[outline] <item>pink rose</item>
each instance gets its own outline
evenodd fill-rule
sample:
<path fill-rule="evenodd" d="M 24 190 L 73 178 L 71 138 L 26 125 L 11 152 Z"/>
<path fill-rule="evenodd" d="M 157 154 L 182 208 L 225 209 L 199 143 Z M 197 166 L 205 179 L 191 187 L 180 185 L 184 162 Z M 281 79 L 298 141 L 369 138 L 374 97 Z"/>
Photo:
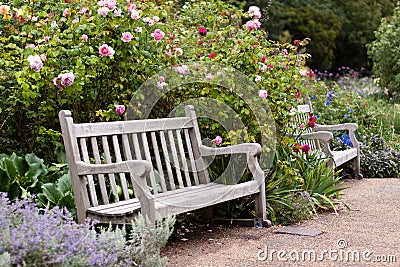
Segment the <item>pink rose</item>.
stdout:
<path fill-rule="evenodd" d="M 99 47 L 99 54 L 103 55 L 104 56 L 110 57 L 114 55 L 115 53 L 114 49 L 106 44 L 103 44 L 103 45 Z"/>
<path fill-rule="evenodd" d="M 256 6 L 250 6 L 248 12 L 250 18 L 254 17 L 257 18 L 261 18 L 261 15 L 260 8 Z"/>
<path fill-rule="evenodd" d="M 205 36 L 207 33 L 207 29 L 204 27 L 200 27 L 198 30 L 198 34 L 202 35 L 200 36 Z"/>
<path fill-rule="evenodd" d="M 97 5 L 101 7 L 104 7 L 105 5 L 105 1 L 101 0 L 97 2 Z"/>
<path fill-rule="evenodd" d="M 264 55 L 263 54 L 261 61 L 261 63 L 264 63 L 266 61 L 267 57 Z"/>
<path fill-rule="evenodd" d="M 37 47 L 33 44 L 27 44 L 25 48 L 30 48 L 34 49 Z"/>
<path fill-rule="evenodd" d="M 120 9 L 116 9 L 114 10 L 114 14 L 116 17 L 120 17 L 122 13 L 122 10 Z"/>
<path fill-rule="evenodd" d="M 166 87 L 167 83 L 159 81 L 158 81 L 156 86 L 157 86 L 158 89 L 161 90 L 164 88 L 165 85 Z"/>
<path fill-rule="evenodd" d="M 73 25 L 77 23 L 78 21 L 79 23 L 79 18 L 74 18 L 76 19 L 72 20 L 71 24 L 72 22 L 72 26 Z"/>
<path fill-rule="evenodd" d="M 105 0 L 104 3 L 105 6 L 109 8 L 110 11 L 111 9 L 111 11 L 115 9 L 116 5 L 116 0 Z"/>
<path fill-rule="evenodd" d="M 265 99 L 267 98 L 269 94 L 268 95 L 268 91 L 264 90 L 260 90 L 258 94 L 259 97 Z"/>
<path fill-rule="evenodd" d="M 137 8 L 138 7 L 134 4 L 132 2 L 128 8 L 128 12 L 131 12 Z"/>
<path fill-rule="evenodd" d="M 134 30 L 138 33 L 142 33 L 142 27 L 138 27 Z"/>
<path fill-rule="evenodd" d="M 124 42 L 129 42 L 131 41 L 133 37 L 131 33 L 129 32 L 125 32 L 121 34 L 123 35 L 122 36 L 121 40 Z"/>
<path fill-rule="evenodd" d="M 63 86 L 71 86 L 75 78 L 74 74 L 72 72 L 68 72 L 68 73 L 61 74 L 58 76 L 62 79 L 61 80 L 60 84 Z"/>
<path fill-rule="evenodd" d="M 61 79 L 60 77 L 56 77 L 53 79 L 53 83 L 57 88 L 61 89 L 63 86 L 61 84 Z"/>
<path fill-rule="evenodd" d="M 166 34 L 159 29 L 156 29 L 151 35 L 154 39 L 157 43 L 158 42 L 163 38 L 164 38 L 165 35 Z"/>
<path fill-rule="evenodd" d="M 206 75 L 206 80 L 210 81 L 212 78 L 212 74 L 210 73 Z"/>
<path fill-rule="evenodd" d="M 164 82 L 165 80 L 166 79 L 162 76 L 159 76 L 158 80 L 160 81 L 158 82 Z"/>
<path fill-rule="evenodd" d="M 176 69 L 177 73 L 183 75 L 188 74 L 189 72 L 188 65 L 185 64 L 181 66 L 177 66 Z"/>
<path fill-rule="evenodd" d="M 139 19 L 140 17 L 140 13 L 136 10 L 132 10 L 131 13 L 131 18 L 135 20 Z"/>
<path fill-rule="evenodd" d="M 217 136 L 212 140 L 215 145 L 220 145 L 222 142 L 222 138 L 219 136 Z"/>
<path fill-rule="evenodd" d="M 86 42 L 87 40 L 88 42 L 88 36 L 85 34 L 82 35 L 82 40 Z"/>
<path fill-rule="evenodd" d="M 43 62 L 44 61 L 47 59 L 46 55 L 42 54 L 41 53 L 40 58 Z"/>
<path fill-rule="evenodd" d="M 256 18 L 255 20 L 247 21 L 246 24 L 246 29 L 259 29 L 261 25 L 261 24 Z"/>
<path fill-rule="evenodd" d="M 50 39 L 50 37 L 49 36 L 45 36 L 43 39 L 45 40 L 43 41 L 49 41 Z"/>
<path fill-rule="evenodd" d="M 82 7 L 80 11 L 77 13 L 82 14 L 83 14 L 89 11 L 90 11 L 90 9 L 86 7 Z"/>
<path fill-rule="evenodd" d="M 109 8 L 108 8 L 104 6 L 105 7 L 102 7 L 98 9 L 98 14 L 104 17 L 106 17 L 109 12 L 110 12 Z"/>
<path fill-rule="evenodd" d="M 70 15 L 70 11 L 67 7 L 65 10 L 64 8 L 63 14 L 62 12 L 63 17 L 68 17 L 66 16 Z"/>
<path fill-rule="evenodd" d="M 37 72 L 38 72 L 42 69 L 43 65 L 43 63 L 40 57 L 40 56 L 35 55 L 35 56 L 30 55 L 27 59 L 30 65 L 30 68 Z"/>
<path fill-rule="evenodd" d="M 255 80 L 255 82 L 257 82 L 261 81 L 262 77 L 260 75 L 256 75 Z"/>
<path fill-rule="evenodd" d="M 115 112 L 120 115 L 123 115 L 125 112 L 125 106 L 123 105 L 115 105 Z"/>
<path fill-rule="evenodd" d="M 158 16 L 153 16 L 153 21 L 155 22 L 159 22 L 159 20 L 160 20 Z"/>

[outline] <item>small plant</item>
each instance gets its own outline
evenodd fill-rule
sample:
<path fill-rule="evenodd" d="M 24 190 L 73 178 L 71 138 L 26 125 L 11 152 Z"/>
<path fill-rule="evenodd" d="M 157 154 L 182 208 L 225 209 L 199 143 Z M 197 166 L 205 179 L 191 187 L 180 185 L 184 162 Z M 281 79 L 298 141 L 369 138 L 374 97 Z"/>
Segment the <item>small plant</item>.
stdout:
<path fill-rule="evenodd" d="M 390 178 L 400 177 L 400 152 L 397 152 L 386 144 L 384 138 L 378 135 L 372 135 L 364 136 L 362 141 L 361 150 L 361 168 L 365 177 L 369 177 Z"/>
<path fill-rule="evenodd" d="M 302 192 L 298 191 L 293 193 L 290 197 L 285 200 L 285 202 L 275 202 L 271 203 L 271 207 L 273 211 L 271 214 L 271 220 L 273 224 L 288 225 L 294 224 L 310 218 L 313 216 L 313 205 L 310 201 L 310 195 L 306 192 Z"/>
<path fill-rule="evenodd" d="M 79 225 L 73 221 L 70 213 L 58 208 L 41 210 L 36 207 L 32 199 L 17 200 L 11 203 L 4 193 L 0 193 L 0 263 L 6 263 L 0 266 L 133 266 L 165 266 L 166 259 L 160 258 L 159 250 L 163 246 L 170 235 L 175 219 L 170 217 L 164 221 L 157 220 L 156 227 L 148 225 L 142 216 L 138 214 L 137 221 L 133 223 L 131 238 L 127 242 L 125 228 L 112 230 L 111 227 L 101 228 L 99 232 L 95 231 L 93 224 L 88 222 L 84 225 Z"/>

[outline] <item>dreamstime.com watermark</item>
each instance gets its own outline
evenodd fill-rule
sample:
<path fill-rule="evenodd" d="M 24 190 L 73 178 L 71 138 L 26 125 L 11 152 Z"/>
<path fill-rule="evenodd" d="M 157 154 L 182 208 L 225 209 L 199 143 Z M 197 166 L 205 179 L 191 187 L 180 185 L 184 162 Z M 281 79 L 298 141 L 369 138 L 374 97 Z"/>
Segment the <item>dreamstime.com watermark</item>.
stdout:
<path fill-rule="evenodd" d="M 337 248 L 333 249 L 324 249 L 320 250 L 312 249 L 306 249 L 298 250 L 294 249 L 288 250 L 281 250 L 271 249 L 266 246 L 263 248 L 258 250 L 257 254 L 257 258 L 259 261 L 280 262 L 321 262 L 325 261 L 354 263 L 359 262 L 391 263 L 395 263 L 397 259 L 395 255 L 375 255 L 372 251 L 367 249 L 363 250 L 349 248 L 346 240 L 341 239 L 337 241 Z"/>

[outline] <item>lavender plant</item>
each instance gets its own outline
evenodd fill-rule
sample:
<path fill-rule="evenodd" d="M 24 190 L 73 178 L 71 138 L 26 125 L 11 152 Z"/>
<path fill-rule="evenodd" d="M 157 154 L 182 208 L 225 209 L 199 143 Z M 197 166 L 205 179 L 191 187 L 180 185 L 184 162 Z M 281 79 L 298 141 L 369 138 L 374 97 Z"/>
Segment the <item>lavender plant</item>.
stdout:
<path fill-rule="evenodd" d="M 7 265 L 20 266 L 165 266 L 165 260 L 160 259 L 159 253 L 154 255 L 165 243 L 170 234 L 174 219 L 170 218 L 163 222 L 158 222 L 157 227 L 153 228 L 147 224 L 139 223 L 133 225 L 133 232 L 142 232 L 141 236 L 137 237 L 127 245 L 125 228 L 112 230 L 111 227 L 101 229 L 99 233 L 95 231 L 93 223 L 89 222 L 83 225 L 76 224 L 73 220 L 71 214 L 64 210 L 56 208 L 39 210 L 31 199 L 18 200 L 14 202 L 10 202 L 5 193 L 0 193 L 0 263 Z M 146 257 L 148 250 L 153 252 L 150 264 Z M 145 221 L 138 216 L 140 222 Z M 147 239 L 147 243 L 141 241 Z M 160 264 L 152 264 L 156 261 Z"/>

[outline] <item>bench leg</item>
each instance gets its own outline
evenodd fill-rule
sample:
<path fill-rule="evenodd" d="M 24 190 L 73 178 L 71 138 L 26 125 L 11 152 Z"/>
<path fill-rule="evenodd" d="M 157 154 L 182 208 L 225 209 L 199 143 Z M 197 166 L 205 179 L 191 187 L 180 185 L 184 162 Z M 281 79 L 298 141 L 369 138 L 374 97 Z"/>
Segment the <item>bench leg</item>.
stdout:
<path fill-rule="evenodd" d="M 260 191 L 259 193 L 255 195 L 255 208 L 256 218 L 258 218 L 262 219 L 262 221 L 266 223 L 267 226 L 271 226 L 273 224 L 267 219 L 266 212 L 266 199 L 265 186 L 263 182 L 260 186 Z"/>
<path fill-rule="evenodd" d="M 363 176 L 360 171 L 360 158 L 358 155 L 354 160 L 354 174 L 356 179 L 362 179 L 363 177 Z"/>

